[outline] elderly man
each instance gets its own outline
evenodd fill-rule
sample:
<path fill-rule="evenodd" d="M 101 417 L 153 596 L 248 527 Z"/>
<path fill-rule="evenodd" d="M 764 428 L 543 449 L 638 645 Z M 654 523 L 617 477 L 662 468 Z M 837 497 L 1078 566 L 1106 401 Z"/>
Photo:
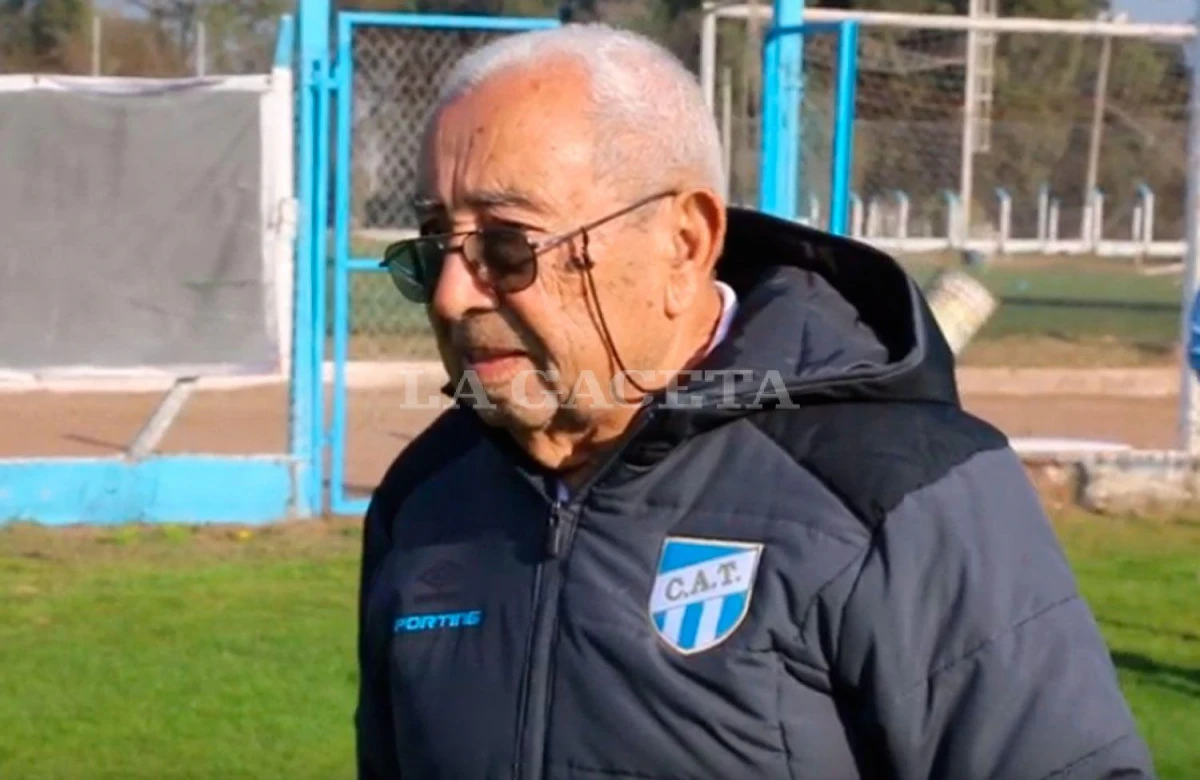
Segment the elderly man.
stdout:
<path fill-rule="evenodd" d="M 695 81 L 672 56 L 640 37 L 598 25 L 504 37 L 469 55 L 449 77 L 425 138 L 417 202 L 422 237 L 389 248 L 384 261 L 405 296 L 426 305 L 458 402 L 402 453 L 380 484 L 366 518 L 360 614 L 361 689 L 357 712 L 359 778 L 484 780 L 538 778 L 766 779 L 932 778 L 950 780 L 1147 777 L 1153 773 L 1100 636 L 1035 495 L 1002 434 L 960 409 L 950 353 L 918 290 L 895 262 L 869 247 L 724 204 L 718 136 Z"/>

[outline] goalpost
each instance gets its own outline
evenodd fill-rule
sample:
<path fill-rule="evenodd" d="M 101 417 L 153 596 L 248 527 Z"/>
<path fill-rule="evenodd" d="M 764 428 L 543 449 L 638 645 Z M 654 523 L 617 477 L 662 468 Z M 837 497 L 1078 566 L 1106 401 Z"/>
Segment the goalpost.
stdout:
<path fill-rule="evenodd" d="M 1200 242 L 1200 154 L 1197 68 L 1180 64 L 1200 62 L 1200 42 L 1193 24 L 1138 24 L 1106 17 L 1095 20 L 996 18 L 982 2 L 971 16 L 804 9 L 803 23 L 857 22 L 860 27 L 849 228 L 851 236 L 899 254 L 963 253 L 976 255 L 1125 257 L 1180 271 L 1181 343 L 1178 449 L 1191 455 L 1200 454 L 1200 395 L 1187 358 L 1193 305 L 1198 287 L 1196 252 Z M 753 129 L 765 97 L 744 63 L 760 55 L 763 31 L 771 27 L 771 3 L 706 3 L 701 28 L 701 83 L 723 131 L 733 201 L 754 204 L 760 145 Z M 819 224 L 830 205 L 810 184 L 802 182 L 793 218 Z M 805 81 L 818 85 L 832 63 L 829 50 L 805 42 Z M 805 141 L 806 168 L 822 168 L 819 149 Z M 825 92 L 818 88 L 805 92 L 805 102 Z"/>

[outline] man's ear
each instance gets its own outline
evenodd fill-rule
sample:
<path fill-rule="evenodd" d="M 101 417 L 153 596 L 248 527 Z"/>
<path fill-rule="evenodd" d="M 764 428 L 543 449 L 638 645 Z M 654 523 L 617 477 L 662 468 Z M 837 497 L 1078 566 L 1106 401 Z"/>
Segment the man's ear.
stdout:
<path fill-rule="evenodd" d="M 684 192 L 675 199 L 673 217 L 673 230 L 674 254 L 668 280 L 666 307 L 668 316 L 677 317 L 689 310 L 712 276 L 715 265 L 723 249 L 727 218 L 724 201 L 717 193 L 709 189 L 696 189 Z"/>

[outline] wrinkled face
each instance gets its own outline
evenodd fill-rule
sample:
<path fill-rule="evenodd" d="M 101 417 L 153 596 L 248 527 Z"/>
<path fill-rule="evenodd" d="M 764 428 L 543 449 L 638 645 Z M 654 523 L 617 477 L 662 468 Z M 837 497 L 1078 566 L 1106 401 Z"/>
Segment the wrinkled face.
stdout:
<path fill-rule="evenodd" d="M 673 243 L 664 221 L 672 205 L 667 197 L 588 231 L 587 250 L 597 294 L 592 295 L 582 266 L 584 243 L 578 235 L 538 254 L 536 280 L 525 290 L 500 294 L 473 275 L 461 252 L 449 253 L 428 309 L 446 368 L 465 402 L 481 389 L 487 403 L 474 403 L 484 419 L 516 431 L 531 432 L 554 427 L 587 429 L 590 420 L 612 405 L 611 390 L 618 368 L 606 346 L 596 306 L 600 306 L 620 358 L 628 369 L 656 368 L 668 327 L 663 294 Z M 445 107 L 434 120 L 423 150 L 418 200 L 431 202 L 419 209 L 423 234 L 454 233 L 493 227 L 519 228 L 535 243 L 559 236 L 624 208 L 647 193 L 619 194 L 599 185 L 593 163 L 589 107 L 584 71 L 568 60 L 553 67 L 519 68 L 501 73 Z"/>

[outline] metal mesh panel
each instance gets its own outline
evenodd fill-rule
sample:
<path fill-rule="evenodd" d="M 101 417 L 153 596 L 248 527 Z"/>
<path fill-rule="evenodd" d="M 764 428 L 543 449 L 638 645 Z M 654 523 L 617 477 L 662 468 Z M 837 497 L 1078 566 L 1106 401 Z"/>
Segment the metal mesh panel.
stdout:
<path fill-rule="evenodd" d="M 468 31 L 367 27 L 356 31 L 352 46 L 355 65 L 354 96 L 353 182 L 352 213 L 355 226 L 365 229 L 413 229 L 415 225 L 410 202 L 415 190 L 416 165 L 422 133 L 441 84 L 455 63 L 466 53 L 504 33 Z"/>
<path fill-rule="evenodd" d="M 364 26 L 355 30 L 352 46 L 354 60 L 351 194 L 352 255 L 360 257 L 380 257 L 384 245 L 416 229 L 411 203 L 415 192 L 418 157 L 423 130 L 435 103 L 440 85 L 456 62 L 469 51 L 505 33 Z M 423 309 L 404 301 L 382 274 L 353 274 L 350 280 L 350 359 L 370 361 L 425 360 L 437 358 Z"/>
<path fill-rule="evenodd" d="M 1037 237 L 1039 193 L 1043 187 L 1056 202 L 1057 238 L 1088 242 L 1088 224 L 1092 185 L 1104 192 L 1103 206 L 1092 209 L 1103 223 L 1102 237 L 1130 241 L 1142 183 L 1160 195 L 1154 238 L 1176 240 L 1182 235 L 1187 91 L 1180 44 L 1131 39 L 1113 41 L 1104 98 L 1098 92 L 1103 44 L 1096 38 L 1028 33 L 996 33 L 992 57 L 980 57 L 978 72 L 989 81 L 978 88 L 971 110 L 975 153 L 969 192 L 972 240 L 993 238 L 1000 229 L 997 188 L 1012 197 L 1010 236 L 1031 239 Z M 895 192 L 906 192 L 911 202 L 909 235 L 945 236 L 946 196 L 961 196 L 964 134 L 964 67 L 969 37 L 964 31 L 865 29 L 860 50 L 856 137 L 855 189 L 866 199 L 896 202 Z M 900 237 L 898 226 L 877 225 L 877 236 Z M 1092 135 L 1097 100 L 1104 115 Z M 1063 248 L 1086 253 L 1087 245 Z"/>
<path fill-rule="evenodd" d="M 835 96 L 839 35 L 835 33 L 806 34 L 803 44 L 803 76 L 800 115 L 800 151 L 797 201 L 798 221 L 825 229 L 829 223 L 830 189 L 830 174 L 833 157 L 835 127 Z"/>
<path fill-rule="evenodd" d="M 1101 37 L 1053 33 L 978 32 L 974 100 L 967 101 L 966 67 L 971 38 L 965 31 L 914 27 L 893 28 L 874 21 L 860 30 L 852 188 L 862 203 L 861 226 L 864 236 L 885 240 L 925 237 L 947 238 L 949 203 L 969 199 L 971 241 L 993 241 L 1000 228 L 997 188 L 1012 198 L 1010 238 L 1034 239 L 1050 215 L 1058 229 L 1048 231 L 1063 243 L 1055 251 L 1092 254 L 1095 235 L 1108 244 L 1098 254 L 1179 256 L 1184 218 L 1188 75 L 1180 41 L 1116 37 L 1107 47 Z M 760 164 L 762 85 L 759 73 L 765 19 L 721 18 L 717 24 L 714 103 L 728 151 L 732 202 L 754 205 Z M 833 125 L 828 117 L 837 35 L 805 35 L 804 158 L 822 161 L 825 138 L 811 136 Z M 964 182 L 964 130 L 974 139 L 969 182 Z M 1038 247 L 1009 245 L 1006 251 L 1027 253 Z M 1158 243 L 1145 248 L 1113 242 Z M 971 122 L 965 127 L 965 106 L 969 101 Z M 901 202 L 909 221 L 900 225 Z M 891 241 L 888 248 L 911 248 Z M 801 178 L 813 175 L 807 164 Z M 868 221 L 869 206 L 878 213 Z"/>
<path fill-rule="evenodd" d="M 759 198 L 759 177 L 761 165 L 761 137 L 762 85 L 761 63 L 763 39 L 761 22 L 755 20 L 723 19 L 717 26 L 718 39 L 715 80 L 717 92 L 714 101 L 725 149 L 729 201 L 736 206 L 757 207 Z"/>
<path fill-rule="evenodd" d="M 859 84 L 857 89 L 853 187 L 858 198 L 852 217 L 852 232 L 870 237 L 911 235 L 928 236 L 947 228 L 946 194 L 958 191 L 963 80 L 962 57 L 964 35 L 960 32 L 876 29 L 862 30 L 859 51 Z"/>

